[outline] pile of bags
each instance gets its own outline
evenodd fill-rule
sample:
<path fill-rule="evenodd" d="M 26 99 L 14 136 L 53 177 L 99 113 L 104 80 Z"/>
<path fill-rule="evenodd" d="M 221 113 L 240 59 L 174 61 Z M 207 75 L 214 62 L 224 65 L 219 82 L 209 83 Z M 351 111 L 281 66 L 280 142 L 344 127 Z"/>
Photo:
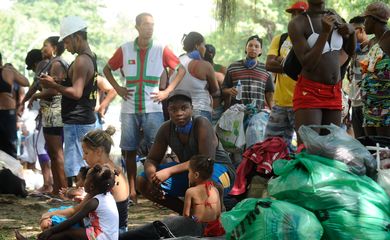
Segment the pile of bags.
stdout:
<path fill-rule="evenodd" d="M 375 240 L 390 239 L 390 198 L 383 188 L 374 181 L 379 171 L 379 178 L 383 174 L 377 162 L 369 151 L 358 141 L 346 134 L 344 130 L 334 125 L 328 126 L 303 126 L 299 129 L 299 133 L 305 145 L 306 149 L 300 153 L 290 156 L 290 159 L 280 159 L 275 161 L 272 166 L 276 178 L 272 178 L 268 183 L 268 192 L 271 197 L 278 200 L 262 199 L 248 199 L 239 203 L 232 211 L 222 214 L 222 222 L 227 234 L 227 239 L 333 239 L 337 240 L 362 239 L 371 239 Z M 314 129 L 316 128 L 326 129 L 329 133 L 325 135 L 319 135 Z M 384 183 L 382 178 L 381 185 L 389 185 Z"/>

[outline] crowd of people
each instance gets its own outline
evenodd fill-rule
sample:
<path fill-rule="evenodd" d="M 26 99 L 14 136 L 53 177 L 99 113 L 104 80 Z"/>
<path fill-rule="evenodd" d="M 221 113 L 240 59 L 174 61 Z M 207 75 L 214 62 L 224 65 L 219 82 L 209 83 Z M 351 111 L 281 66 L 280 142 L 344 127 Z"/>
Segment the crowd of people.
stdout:
<path fill-rule="evenodd" d="M 44 213 L 41 220 L 42 231 L 38 239 L 142 239 L 158 239 L 174 235 L 166 225 L 177 225 L 187 221 L 188 235 L 195 231 L 198 236 L 218 236 L 224 233 L 218 218 L 229 202 L 229 193 L 235 182 L 237 162 L 222 144 L 214 128 L 225 110 L 237 104 L 251 105 L 258 112 L 265 109 L 271 113 L 265 128 L 265 137 L 282 137 L 291 152 L 303 142 L 298 134 L 298 144 L 293 143 L 294 135 L 302 125 L 351 125 L 355 138 L 370 136 L 390 137 L 390 63 L 390 35 L 387 23 L 390 17 L 390 7 L 381 1 L 368 5 L 364 13 L 351 19 L 348 23 L 333 10 L 325 7 L 326 0 L 309 0 L 295 3 L 285 11 L 291 16 L 287 32 L 274 37 L 270 45 L 265 64 L 259 61 L 264 46 L 262 38 L 257 35 L 249 36 L 243 49 L 246 58 L 231 63 L 227 68 L 213 62 L 216 51 L 199 32 L 190 32 L 182 39 L 184 54 L 178 57 L 165 45 L 153 39 L 154 18 L 150 13 L 141 13 L 136 18 L 137 38 L 118 47 L 103 69 L 106 79 L 99 75 L 96 62 L 98 57 L 92 52 L 88 42 L 88 25 L 82 18 L 75 16 L 65 17 L 61 22 L 59 36 L 48 37 L 40 50 L 31 50 L 26 57 L 27 69 L 34 71 L 35 78 L 20 104 L 30 106 L 39 99 L 39 125 L 47 145 L 38 156 L 44 180 L 42 191 L 62 196 L 67 188 L 72 186 L 82 169 L 84 193 L 77 194 L 81 202 L 73 206 Z M 14 85 L 29 86 L 29 81 L 9 64 L 0 63 L 0 115 L 2 119 L 0 149 L 16 158 L 16 113 L 18 109 Z M 184 217 L 164 221 L 157 221 L 134 230 L 127 230 L 128 208 L 131 203 L 137 206 L 137 193 L 149 200 L 173 210 Z M 125 165 L 123 172 L 109 157 L 115 128 L 111 126 L 102 131 L 101 119 L 117 93 L 123 99 L 120 113 L 121 133 L 120 146 Z M 145 144 L 147 151 L 143 172 L 137 173 L 137 150 Z M 345 72 L 349 81 L 349 106 L 343 106 L 343 79 Z M 60 56 L 66 50 L 77 56 L 70 65 Z M 296 77 L 288 72 L 291 67 L 301 69 Z M 174 152 L 173 162 L 166 159 L 167 152 Z M 65 217 L 54 225 L 53 216 Z M 89 224 L 74 225 L 89 217 Z M 115 79 L 113 71 L 118 71 L 122 79 Z M 25 239 L 18 231 L 16 239 Z M 347 114 L 342 116 L 342 109 L 347 107 Z M 318 129 L 319 134 L 327 134 Z"/>

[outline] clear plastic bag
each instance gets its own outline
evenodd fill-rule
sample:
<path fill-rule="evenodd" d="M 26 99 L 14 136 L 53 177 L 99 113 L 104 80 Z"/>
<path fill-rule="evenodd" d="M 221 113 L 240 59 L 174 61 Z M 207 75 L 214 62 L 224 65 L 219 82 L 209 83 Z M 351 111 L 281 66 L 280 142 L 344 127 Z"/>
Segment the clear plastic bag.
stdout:
<path fill-rule="evenodd" d="M 387 148 L 381 148 L 379 145 L 379 143 L 377 143 L 376 147 L 367 146 L 367 149 L 370 150 L 375 150 L 376 152 L 377 169 L 378 173 L 377 178 L 377 182 L 386 192 L 390 197 L 390 169 L 386 169 L 381 167 L 380 151 L 382 150 L 389 151 L 389 149 Z"/>
<path fill-rule="evenodd" d="M 255 240 L 282 239 L 296 240 L 300 239 L 304 240 L 308 239 L 313 240 L 320 239 L 323 233 L 323 229 L 314 214 L 296 205 L 286 202 L 268 199 L 264 199 L 248 198 L 237 204 L 231 211 L 222 213 L 221 217 L 221 221 L 226 232 L 226 239 L 243 239 L 247 240 L 251 239 Z"/>
<path fill-rule="evenodd" d="M 269 117 L 269 113 L 265 111 L 261 111 L 250 118 L 245 134 L 246 138 L 246 148 L 248 148 L 253 145 L 264 140 L 265 134 L 265 130 Z"/>
<path fill-rule="evenodd" d="M 333 124 L 329 125 L 311 125 L 307 126 L 303 125 L 299 128 L 299 135 L 303 142 L 309 154 L 314 154 L 343 162 L 347 164 L 352 172 L 359 175 L 366 175 L 372 178 L 376 177 L 376 172 L 377 164 L 375 160 L 368 150 L 357 140 L 348 135 L 345 130 Z M 326 135 L 320 135 L 312 128 L 323 129 L 327 129 L 330 133 Z"/>

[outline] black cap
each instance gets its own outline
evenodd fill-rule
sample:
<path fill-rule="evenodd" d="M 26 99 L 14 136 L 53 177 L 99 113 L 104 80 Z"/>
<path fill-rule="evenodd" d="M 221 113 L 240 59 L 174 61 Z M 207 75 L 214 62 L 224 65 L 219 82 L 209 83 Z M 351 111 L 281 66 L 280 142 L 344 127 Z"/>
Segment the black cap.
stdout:
<path fill-rule="evenodd" d="M 186 90 L 180 89 L 176 89 L 173 91 L 168 95 L 167 102 L 168 103 L 177 97 L 183 97 L 189 100 L 190 103 L 192 103 L 192 100 L 190 92 Z"/>
<path fill-rule="evenodd" d="M 262 38 L 261 38 L 257 35 L 252 35 L 254 36 L 250 36 L 247 41 L 246 44 L 247 45 L 249 41 L 253 40 L 257 40 L 262 46 Z"/>
<path fill-rule="evenodd" d="M 33 49 L 28 52 L 26 57 L 25 60 L 26 65 L 28 70 L 32 70 L 34 65 L 35 64 L 43 60 L 41 50 L 37 49 Z"/>

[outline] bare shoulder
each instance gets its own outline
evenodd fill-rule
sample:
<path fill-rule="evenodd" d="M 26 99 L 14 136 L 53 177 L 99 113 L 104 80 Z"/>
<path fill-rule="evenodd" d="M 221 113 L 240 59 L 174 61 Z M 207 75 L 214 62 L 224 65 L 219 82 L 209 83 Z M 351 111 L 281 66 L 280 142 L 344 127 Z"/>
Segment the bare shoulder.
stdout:
<path fill-rule="evenodd" d="M 186 191 L 186 197 L 191 197 L 195 195 L 196 195 L 197 191 L 198 192 L 200 191 L 196 188 L 199 186 L 195 186 L 193 187 L 189 187 Z"/>
<path fill-rule="evenodd" d="M 92 60 L 90 56 L 86 54 L 81 54 L 77 56 L 74 62 L 76 66 L 81 65 L 86 65 L 84 64 L 92 65 L 93 65 L 93 64 Z"/>

